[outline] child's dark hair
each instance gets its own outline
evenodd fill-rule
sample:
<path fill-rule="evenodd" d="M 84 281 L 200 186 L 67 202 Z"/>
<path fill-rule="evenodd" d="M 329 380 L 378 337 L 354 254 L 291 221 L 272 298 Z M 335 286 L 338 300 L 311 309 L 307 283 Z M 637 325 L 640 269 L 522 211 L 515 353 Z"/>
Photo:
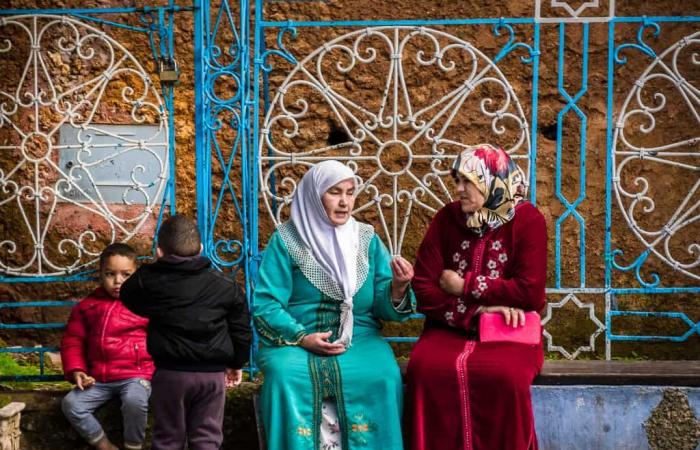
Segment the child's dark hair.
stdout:
<path fill-rule="evenodd" d="M 175 255 L 185 257 L 194 256 L 200 253 L 201 240 L 199 231 L 195 222 L 186 216 L 182 215 L 174 215 L 162 223 L 158 235 L 158 246 L 165 255 Z"/>
<path fill-rule="evenodd" d="M 101 267 L 111 256 L 121 256 L 126 257 L 132 260 L 136 263 L 138 255 L 136 251 L 130 246 L 126 244 L 122 243 L 114 243 L 109 245 L 104 249 L 100 255 L 99 261 Z"/>

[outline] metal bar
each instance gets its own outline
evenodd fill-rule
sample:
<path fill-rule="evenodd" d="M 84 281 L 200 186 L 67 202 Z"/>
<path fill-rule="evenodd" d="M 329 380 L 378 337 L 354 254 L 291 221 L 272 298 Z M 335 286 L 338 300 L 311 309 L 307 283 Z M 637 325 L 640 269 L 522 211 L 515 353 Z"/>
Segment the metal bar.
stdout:
<path fill-rule="evenodd" d="M 531 145 L 530 154 L 531 161 L 529 186 L 530 188 L 530 200 L 533 205 L 536 205 L 536 182 L 537 160 L 537 143 L 538 111 L 539 81 L 540 44 L 540 25 L 535 23 L 533 29 L 534 34 L 533 41 L 533 45 L 535 52 L 532 62 L 533 68 L 533 85 L 531 105 L 532 109 L 531 127 Z"/>
<path fill-rule="evenodd" d="M 169 170 L 168 191 L 164 197 L 164 202 L 168 194 L 169 196 L 171 214 L 176 214 L 177 210 L 176 201 L 176 141 L 175 137 L 176 131 L 174 117 L 174 86 L 167 86 L 167 94 L 168 115 L 169 137 Z M 160 221 L 159 219 L 158 228 L 160 227 Z M 161 208 L 162 210 L 165 205 L 163 204 Z M 162 213 L 158 216 L 162 218 Z"/>
<path fill-rule="evenodd" d="M 632 16 L 628 17 L 615 17 L 609 22 L 613 23 L 622 23 L 643 22 L 647 21 L 662 22 L 696 22 L 700 21 L 700 16 Z"/>
<path fill-rule="evenodd" d="M 413 343 L 417 341 L 419 337 L 384 337 L 384 338 L 387 342 L 408 343 Z"/>
<path fill-rule="evenodd" d="M 253 151 L 251 162 L 252 166 L 257 169 L 259 164 L 259 156 L 257 151 L 260 145 L 259 138 L 259 127 L 260 107 L 259 103 L 260 91 L 260 78 L 262 61 L 260 56 L 264 53 L 265 47 L 265 43 L 262 34 L 264 31 L 262 14 L 264 5 L 262 0 L 255 0 L 255 14 L 254 47 L 255 49 L 253 71 L 254 80 L 253 85 L 253 113 L 252 117 L 253 125 L 252 133 Z M 250 282 L 254 284 L 257 276 L 258 261 L 261 257 L 261 253 L 259 247 L 259 237 L 257 223 L 259 212 L 258 204 L 256 200 L 257 193 L 259 189 L 259 181 L 257 175 L 251 178 L 251 187 L 254 201 L 250 202 L 251 231 L 249 237 L 249 243 L 251 254 L 251 262 L 249 275 L 251 278 Z"/>
<path fill-rule="evenodd" d="M 37 346 L 39 347 L 6 347 L 0 348 L 0 353 L 24 353 L 45 352 L 55 352 L 61 350 L 57 347 Z"/>
<path fill-rule="evenodd" d="M 476 19 L 466 18 L 462 19 L 416 19 L 394 20 L 372 20 L 350 21 L 272 21 L 262 20 L 258 23 L 260 28 L 283 27 L 370 27 L 393 26 L 412 26 L 445 25 L 471 25 L 488 24 L 492 25 L 501 23 L 514 24 L 535 24 L 534 18 L 480 18 Z"/>
<path fill-rule="evenodd" d="M 617 295 L 620 294 L 665 294 L 688 293 L 700 293 L 700 287 L 686 287 L 664 288 L 588 288 L 577 288 L 546 288 L 546 293 L 549 294 L 596 294 L 604 294 L 609 293 Z"/>
<path fill-rule="evenodd" d="M 591 295 L 600 294 L 604 294 L 608 291 L 604 288 L 594 288 L 589 287 L 583 288 L 571 287 L 573 288 L 546 288 L 545 291 L 548 294 L 560 294 L 564 295 L 569 294 L 593 294 Z"/>
<path fill-rule="evenodd" d="M 88 14 L 118 14 L 141 13 L 146 13 L 156 11 L 159 9 L 163 9 L 167 11 L 180 12 L 194 11 L 197 6 L 191 7 L 187 6 L 183 7 L 175 5 L 168 7 L 148 7 L 150 6 L 140 7 L 112 8 L 92 8 L 60 9 L 10 9 L 0 10 L 0 15 L 34 15 L 38 14 L 47 15 L 65 15 Z M 195 4 L 199 1 L 200 0 L 195 0 Z"/>
<path fill-rule="evenodd" d="M 44 354 L 47 352 L 56 352 L 60 350 L 58 347 L 50 347 L 42 346 L 40 347 L 10 347 L 0 348 L 0 354 L 21 353 L 39 353 L 39 373 L 31 375 L 8 375 L 4 374 L 0 375 L 0 381 L 25 381 L 29 382 L 34 381 L 57 381 L 64 380 L 63 375 L 45 375 L 45 358 Z"/>
<path fill-rule="evenodd" d="M 609 291 L 613 294 L 667 294 L 690 293 L 700 293 L 700 287 L 677 287 L 673 288 L 610 288 Z"/>
<path fill-rule="evenodd" d="M 587 91 L 589 24 L 583 23 L 582 54 L 582 77 L 581 88 L 573 97 L 566 91 L 564 82 L 565 72 L 565 49 L 566 23 L 559 23 L 559 40 L 558 75 L 557 88 L 560 94 L 568 103 L 557 114 L 557 124 L 555 186 L 555 195 L 567 210 L 555 221 L 555 286 L 561 289 L 561 225 L 571 215 L 578 224 L 579 228 L 579 285 L 584 288 L 586 284 L 585 221 L 576 209 L 586 197 L 586 143 L 587 117 L 576 104 Z M 572 203 L 562 193 L 562 183 L 563 123 L 564 117 L 571 109 L 581 120 L 580 131 L 579 164 L 579 195 Z"/>
<path fill-rule="evenodd" d="M 41 307 L 72 307 L 78 302 L 73 300 L 67 301 L 55 301 L 37 300 L 39 301 L 17 302 L 6 302 L 0 303 L 0 310 L 6 308 L 18 308 Z M 57 322 L 51 323 L 31 323 L 11 324 L 7 324 L 0 322 L 0 329 L 60 329 L 64 328 L 66 324 Z"/>
<path fill-rule="evenodd" d="M 263 116 L 266 115 L 270 107 L 271 102 L 269 90 L 270 88 L 269 77 L 269 73 L 265 71 L 262 72 L 263 94 Z M 274 172 L 270 174 L 269 180 L 270 190 L 274 193 L 275 197 L 277 193 L 276 187 L 277 183 L 275 174 Z M 257 45 L 259 54 L 262 55 L 265 50 L 265 29 L 262 29 L 261 34 L 261 40 Z M 267 149 L 267 158 L 270 160 L 274 159 L 272 147 Z M 276 197 L 272 198 L 272 206 L 273 210 L 276 210 L 278 206 Z M 273 140 L 273 136 L 268 136 L 268 139 Z M 253 151 L 257 151 L 255 147 Z"/>
<path fill-rule="evenodd" d="M 12 376 L 0 375 L 0 381 L 23 382 L 36 382 L 59 381 L 65 381 L 65 378 L 61 375 L 16 375 Z"/>
<path fill-rule="evenodd" d="M 251 187 L 257 174 L 254 155 L 256 148 L 250 146 L 251 133 L 250 124 L 251 116 L 250 111 L 251 103 L 259 104 L 259 98 L 250 99 L 250 68 L 251 58 L 249 45 L 250 40 L 250 18 L 249 14 L 250 8 L 249 0 L 239 0 L 240 10 L 240 54 L 239 58 L 240 64 L 239 72 L 242 89 L 240 98 L 241 120 L 239 124 L 241 169 L 241 179 L 243 191 L 242 197 L 245 204 L 247 192 L 249 204 L 255 203 L 257 198 L 256 191 Z M 250 242 L 249 237 L 253 231 L 257 229 L 257 215 L 250 216 L 248 208 L 244 207 L 239 211 L 242 228 L 244 245 L 242 251 L 244 258 L 243 263 L 246 281 L 246 301 L 252 311 L 252 299 L 253 285 L 250 281 L 250 273 L 257 270 L 250 246 L 244 243 Z M 256 373 L 255 360 L 256 362 L 257 345 L 252 345 L 250 351 L 250 361 L 247 371 L 251 379 Z M 255 46 L 256 42 L 252 40 L 252 45 Z M 251 327 L 253 326 L 251 316 Z M 253 119 L 257 121 L 257 116 Z"/>
<path fill-rule="evenodd" d="M 13 308 L 36 307 L 59 307 L 72 306 L 79 302 L 75 300 L 60 301 L 46 300 L 35 300 L 37 301 L 17 302 L 6 302 L 0 303 L 0 309 L 5 308 Z"/>
<path fill-rule="evenodd" d="M 263 21 L 263 10 L 264 6 L 262 0 L 254 0 L 255 17 L 254 22 L 253 45 L 254 50 L 253 59 L 252 107 L 253 111 L 251 118 L 252 122 L 252 145 L 250 161 L 252 168 L 250 182 L 250 197 L 249 210 L 250 224 L 247 249 L 249 256 L 247 263 L 247 271 L 246 278 L 248 291 L 252 291 L 256 281 L 261 254 L 259 247 L 258 212 L 257 194 L 259 190 L 258 170 L 259 162 L 258 147 L 259 149 L 260 84 L 261 66 L 263 62 L 261 56 L 265 51 L 264 29 L 261 25 Z M 250 374 L 253 370 L 258 371 L 255 362 L 255 358 L 259 344 L 259 337 L 254 331 L 251 352 Z M 269 86 L 267 78 L 265 76 L 265 108 L 267 108 L 267 90 Z"/>
<path fill-rule="evenodd" d="M 611 288 L 612 253 L 611 248 L 612 207 L 612 149 L 613 112 L 614 105 L 613 101 L 614 91 L 613 87 L 614 85 L 615 21 L 611 21 L 608 25 L 608 42 L 607 103 L 606 156 L 606 177 L 605 196 L 606 202 L 605 225 L 605 246 L 604 250 L 605 270 L 605 275 L 604 280 L 606 291 Z M 606 294 L 605 301 L 605 317 L 606 327 L 605 331 L 606 349 L 606 360 L 611 360 L 611 327 L 610 304 L 611 298 L 610 294 Z"/>
<path fill-rule="evenodd" d="M 0 283 L 14 284 L 21 283 L 40 283 L 63 282 L 84 282 L 97 280 L 97 276 L 89 276 L 89 274 L 98 272 L 95 268 L 90 270 L 67 276 L 59 276 L 23 277 L 16 277 L 0 276 Z"/>
<path fill-rule="evenodd" d="M 547 23 L 556 24 L 572 22 L 571 18 L 544 18 L 537 20 L 533 18 L 467 18 L 462 19 L 419 19 L 389 20 L 339 21 L 262 21 L 259 26 L 263 28 L 282 27 L 290 26 L 299 28 L 304 27 L 362 27 L 395 26 L 470 25 L 476 25 L 505 23 L 514 24 Z M 658 22 L 695 22 L 700 21 L 700 16 L 681 16 L 677 17 L 669 16 L 638 16 L 634 17 L 599 18 L 581 18 L 588 22 L 628 23 L 641 22 L 648 20 Z"/>
<path fill-rule="evenodd" d="M 653 342 L 657 342 L 668 341 L 678 343 L 687 341 L 689 336 L 647 336 L 625 335 L 619 335 L 611 334 L 610 337 L 611 341 L 626 341 Z"/>
<path fill-rule="evenodd" d="M 118 28 L 126 29 L 132 31 L 147 33 L 150 31 L 149 29 L 120 23 L 113 21 L 98 18 L 87 15 L 81 14 L 70 14 L 74 17 L 93 22 Z"/>
<path fill-rule="evenodd" d="M 209 0 L 194 0 L 195 13 L 194 18 L 194 83 L 195 105 L 195 160 L 197 220 L 203 246 L 203 254 L 208 256 L 210 240 L 208 222 L 210 210 L 209 199 L 210 194 L 208 181 L 210 174 L 206 172 L 208 167 L 206 154 L 208 153 L 206 118 L 207 109 L 206 104 L 207 97 L 204 91 L 205 87 L 208 56 L 206 52 L 208 39 L 205 39 L 204 33 L 208 33 L 209 14 Z"/>
<path fill-rule="evenodd" d="M 16 324 L 6 324 L 0 323 L 0 329 L 47 329 L 61 329 L 65 328 L 66 324 L 64 323 L 38 323 Z"/>
<path fill-rule="evenodd" d="M 616 310 L 610 312 L 610 317 L 622 317 L 626 316 L 631 317 L 680 319 L 689 327 L 683 335 L 618 335 L 612 334 L 610 339 L 621 341 L 660 341 L 683 342 L 687 341 L 690 337 L 696 333 L 700 335 L 700 322 L 695 322 L 688 317 L 685 313 L 675 312 L 630 311 L 624 311 Z"/>

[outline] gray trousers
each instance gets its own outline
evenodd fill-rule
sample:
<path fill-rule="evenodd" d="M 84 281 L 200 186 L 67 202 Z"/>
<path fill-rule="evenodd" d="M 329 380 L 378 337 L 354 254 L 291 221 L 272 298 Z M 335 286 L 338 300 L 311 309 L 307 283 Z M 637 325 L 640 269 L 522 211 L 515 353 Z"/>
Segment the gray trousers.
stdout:
<path fill-rule="evenodd" d="M 152 450 L 183 450 L 186 443 L 189 450 L 219 450 L 223 440 L 222 432 L 225 398 L 225 379 L 224 372 L 191 372 L 157 369 L 152 380 L 153 391 L 151 404 L 154 421 L 152 444 Z"/>
<path fill-rule="evenodd" d="M 151 390 L 150 384 L 147 380 L 139 378 L 132 378 L 108 383 L 96 383 L 92 386 L 81 391 L 76 387 L 68 393 L 62 402 L 62 409 L 69 422 L 88 443 L 94 444 L 105 435 L 102 427 L 94 416 L 94 412 L 111 398 L 119 396 L 122 404 L 121 408 L 124 432 L 124 444 L 127 449 L 140 449 L 144 441 L 148 410 L 148 401 Z"/>

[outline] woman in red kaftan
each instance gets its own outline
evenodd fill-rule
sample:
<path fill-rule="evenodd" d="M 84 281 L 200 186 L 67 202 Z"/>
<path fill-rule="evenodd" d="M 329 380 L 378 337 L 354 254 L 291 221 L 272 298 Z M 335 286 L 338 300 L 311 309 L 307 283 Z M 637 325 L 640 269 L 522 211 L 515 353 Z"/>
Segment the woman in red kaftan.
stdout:
<path fill-rule="evenodd" d="M 426 315 L 424 330 L 412 353 L 408 368 L 411 450 L 537 450 L 537 442 L 529 388 L 543 363 L 542 346 L 508 342 L 478 342 L 477 315 L 484 311 L 501 313 L 512 327 L 524 324 L 524 312 L 541 310 L 545 304 L 546 254 L 547 242 L 545 219 L 535 206 L 525 200 L 525 181 L 522 172 L 504 151 L 486 144 L 463 151 L 452 168 L 459 200 L 445 206 L 436 214 L 418 251 L 413 287 L 418 301 L 418 310 Z"/>

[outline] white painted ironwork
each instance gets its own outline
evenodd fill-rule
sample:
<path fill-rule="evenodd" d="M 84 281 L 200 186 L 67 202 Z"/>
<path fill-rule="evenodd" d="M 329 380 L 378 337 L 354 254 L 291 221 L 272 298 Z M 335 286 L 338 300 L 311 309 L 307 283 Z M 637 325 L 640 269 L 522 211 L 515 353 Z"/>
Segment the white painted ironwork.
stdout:
<path fill-rule="evenodd" d="M 472 44 L 451 34 L 422 27 L 376 27 L 351 32 L 327 42 L 298 63 L 277 90 L 261 130 L 260 149 L 260 183 L 266 208 L 276 224 L 281 221 L 294 193 L 300 175 L 299 166 L 309 166 L 323 159 L 337 159 L 344 162 L 356 172 L 361 186 L 358 191 L 355 213 L 368 212 L 373 209 L 392 253 L 399 254 L 413 207 L 423 208 L 432 213 L 451 200 L 449 173 L 451 162 L 462 148 L 479 143 L 466 141 L 467 129 L 461 129 L 457 140 L 451 128 L 456 120 L 475 113 L 486 121 L 494 144 L 503 146 L 529 176 L 530 164 L 530 145 L 528 121 L 513 88 L 494 62 Z M 430 69 L 454 76 L 455 86 L 420 101 L 413 96 L 405 75 L 411 71 Z M 347 138 L 345 142 L 305 148 L 309 138 L 317 132 L 318 110 L 324 106 Z M 356 80 L 355 76 L 380 78 L 382 88 L 360 101 L 345 86 L 343 80 Z M 489 89 L 481 91 L 477 111 L 462 107 L 474 91 L 487 85 Z M 271 179 L 274 175 L 276 182 L 277 193 L 273 191 Z M 303 150 L 290 151 L 295 146 Z"/>
<path fill-rule="evenodd" d="M 589 8 L 599 8 L 599 0 L 586 1 L 580 4 L 576 10 L 565 1 L 552 0 L 550 5 L 554 8 L 564 8 L 568 12 L 570 16 L 574 17 L 578 17 L 583 11 Z"/>
<path fill-rule="evenodd" d="M 542 4 L 548 0 L 536 0 L 535 5 L 535 21 L 542 23 L 592 23 L 607 22 L 611 20 L 615 17 L 615 0 L 606 0 L 607 7 L 602 15 L 600 11 L 596 15 L 584 15 L 589 9 L 601 9 L 600 0 L 593 0 L 582 2 L 572 2 L 565 0 L 549 0 L 549 7 L 554 10 L 559 9 L 564 10 L 570 17 L 548 17 L 542 15 Z"/>
<path fill-rule="evenodd" d="M 700 220 L 700 88 L 690 74 L 681 73 L 682 63 L 700 67 L 700 31 L 682 39 L 668 48 L 647 67 L 631 89 L 622 107 L 615 127 L 613 147 L 613 188 L 619 207 L 630 228 L 647 249 L 674 269 L 696 280 L 700 280 L 700 236 L 693 234 L 691 225 Z M 658 136 L 650 139 L 646 136 L 656 130 L 657 122 L 666 123 L 674 120 L 669 114 L 667 98 L 674 89 L 685 103 L 674 102 L 674 107 L 687 107 L 692 121 L 684 127 L 685 136 L 673 142 L 659 142 Z M 679 170 L 690 180 L 692 187 L 685 195 L 671 195 L 665 186 L 658 191 L 664 198 L 654 199 L 649 188 L 659 181 L 659 176 L 666 170 Z M 640 173 L 635 176 L 633 186 L 623 184 L 627 171 L 633 171 L 627 165 L 632 162 L 638 162 L 653 170 L 654 176 L 650 179 Z M 656 199 L 675 209 L 661 218 L 662 211 L 657 211 Z M 684 262 L 677 253 L 681 242 L 687 243 Z M 641 139 L 646 145 L 638 145 L 630 135 L 641 131 Z M 661 81 L 659 87 L 666 91 L 655 90 L 654 83 Z M 645 257 L 634 264 L 643 264 Z M 661 121 L 659 116 L 668 115 Z"/>
<path fill-rule="evenodd" d="M 595 352 L 595 340 L 597 336 L 605 330 L 605 325 L 595 316 L 595 305 L 592 303 L 583 303 L 572 293 L 567 295 L 560 301 L 556 303 L 547 302 L 546 316 L 542 319 L 543 335 L 547 341 L 547 351 L 551 352 L 556 351 L 568 359 L 572 360 L 577 358 L 581 352 Z M 586 346 L 579 346 L 572 354 L 563 347 L 565 346 L 554 345 L 554 340 L 552 336 L 547 330 L 545 326 L 552 318 L 552 309 L 563 309 L 569 302 L 573 302 L 578 309 L 589 309 L 589 318 L 598 328 L 589 336 L 589 344 Z"/>
<path fill-rule="evenodd" d="M 25 229 L 6 230 L 0 238 L 0 272 L 11 275 L 38 276 L 61 275 L 81 270 L 93 263 L 100 252 L 95 243 L 127 241 L 137 233 L 162 198 L 168 164 L 166 151 L 164 161 L 153 148 L 168 148 L 168 133 L 165 108 L 147 72 L 125 47 L 100 30 L 86 23 L 66 16 L 24 15 L 0 18 L 0 32 L 7 37 L 0 42 L 0 55 L 6 58 L 27 54 L 15 87 L 0 83 L 0 131 L 12 138 L 0 144 L 0 153 L 5 161 L 13 161 L 13 167 L 5 172 L 0 167 L 0 214 L 18 214 Z M 160 170 L 152 179 L 144 179 L 145 168 L 139 163 L 131 168 L 129 185 L 124 187 L 121 204 L 108 204 L 91 174 L 95 168 L 136 153 L 153 158 Z M 122 113 L 130 119 L 126 124 L 146 123 L 158 126 L 158 132 L 149 138 L 136 140 L 103 130 L 94 118 L 103 116 L 110 110 L 109 119 L 114 120 L 114 112 Z M 58 230 L 56 222 L 65 208 L 73 208 L 82 217 L 87 229 Z M 59 145 L 58 130 L 67 124 L 78 129 L 78 145 Z M 59 167 L 58 152 L 65 148 L 78 148 L 76 162 L 71 168 Z M 89 71 L 84 81 L 71 78 L 67 61 L 78 62 Z M 100 133 L 111 136 L 113 143 L 91 144 L 91 136 Z M 87 192 L 76 181 L 86 176 L 94 188 Z M 20 247 L 30 240 L 34 248 L 30 255 Z M 66 193 L 78 190 L 82 201 L 78 202 Z M 156 195 L 149 195 L 145 188 L 158 185 Z M 119 91 L 119 96 L 105 97 L 105 91 Z M 115 151 L 105 155 L 100 148 L 115 147 Z M 139 196 L 143 204 L 135 205 L 134 197 Z"/>

